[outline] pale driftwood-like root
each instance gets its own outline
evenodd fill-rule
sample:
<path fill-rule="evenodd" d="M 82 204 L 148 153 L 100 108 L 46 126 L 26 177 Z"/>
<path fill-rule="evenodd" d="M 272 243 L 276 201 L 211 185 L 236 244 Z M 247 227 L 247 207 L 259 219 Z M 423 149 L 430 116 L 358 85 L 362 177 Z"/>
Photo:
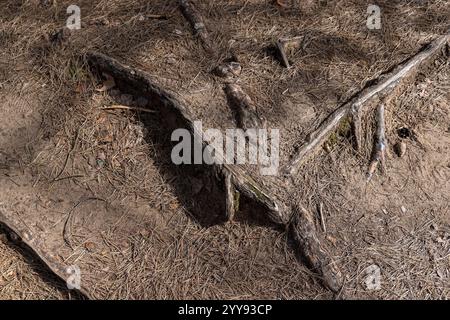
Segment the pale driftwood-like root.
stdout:
<path fill-rule="evenodd" d="M 178 101 L 173 95 L 156 84 L 152 76 L 144 72 L 119 63 L 118 61 L 103 54 L 95 52 L 90 52 L 85 56 L 90 66 L 100 74 L 104 72 L 108 73 L 114 78 L 118 88 L 143 96 L 154 102 L 152 110 L 156 111 L 163 117 L 172 118 L 176 118 L 176 123 L 189 131 L 196 136 L 204 136 L 194 125 L 193 118 L 189 110 Z M 239 166 L 225 164 L 223 165 L 214 165 L 217 172 L 220 172 L 224 180 L 227 175 L 231 175 L 234 186 L 241 194 L 253 200 L 266 209 L 266 213 L 269 219 L 277 224 L 286 225 L 289 219 L 285 205 L 277 200 L 263 185 L 252 178 Z M 226 163 L 225 158 L 219 161 L 221 163 Z M 204 145 L 206 148 L 206 141 Z"/>
<path fill-rule="evenodd" d="M 377 127 L 375 139 L 374 144 L 374 149 L 372 153 L 372 156 L 368 171 L 367 178 L 369 180 L 371 179 L 379 164 L 381 165 L 383 171 L 385 171 L 385 163 L 387 143 L 385 131 L 385 108 L 384 104 L 380 104 L 377 109 Z"/>
<path fill-rule="evenodd" d="M 288 54 L 288 50 L 300 47 L 301 44 L 303 40 L 303 36 L 298 36 L 300 37 L 286 38 L 282 38 L 278 39 L 276 44 L 280 54 L 282 60 L 285 67 L 289 69 L 291 67 L 287 54 Z"/>
<path fill-rule="evenodd" d="M 184 16 L 188 21 L 191 25 L 195 33 L 201 41 L 204 48 L 207 52 L 212 54 L 215 51 L 211 42 L 209 34 L 205 25 L 204 20 L 201 14 L 191 0 L 180 0 L 180 4 L 181 10 Z"/>
<path fill-rule="evenodd" d="M 227 84 L 224 90 L 226 94 L 228 100 L 231 107 L 235 112 L 237 117 L 237 123 L 239 127 L 245 130 L 249 129 L 264 128 L 264 122 L 258 115 L 256 106 L 250 97 L 243 90 L 238 84 Z"/>
<path fill-rule="evenodd" d="M 231 173 L 227 173 L 225 177 L 226 200 L 226 212 L 227 220 L 229 221 L 233 221 L 237 208 L 236 199 L 236 195 L 237 191 L 234 184 Z"/>
<path fill-rule="evenodd" d="M 357 111 L 359 110 L 354 110 L 354 108 L 352 108 L 351 113 L 351 121 L 352 131 L 354 139 L 354 146 L 356 151 L 360 151 L 362 146 L 362 119 L 360 112 Z"/>
<path fill-rule="evenodd" d="M 309 134 L 309 138 L 305 142 L 291 158 L 288 164 L 282 168 L 283 175 L 288 178 L 297 173 L 302 164 L 313 154 L 338 127 L 342 120 L 353 113 L 357 114 L 361 117 L 365 113 L 367 102 L 376 96 L 383 95 L 385 96 L 390 93 L 403 81 L 413 75 L 420 65 L 432 59 L 448 43 L 450 36 L 450 31 L 448 33 L 438 38 L 411 58 L 397 66 L 392 72 L 383 75 L 375 81 L 375 85 L 366 88 L 349 101 L 345 103 L 328 116 L 319 126 L 316 130 Z"/>
<path fill-rule="evenodd" d="M 302 207 L 295 206 L 293 209 L 293 216 L 289 228 L 290 234 L 302 259 L 304 259 L 311 269 L 317 273 L 325 287 L 336 293 L 340 291 L 343 285 L 343 278 L 341 273 L 330 256 L 322 247 L 318 236 L 313 215 L 309 211 Z"/>

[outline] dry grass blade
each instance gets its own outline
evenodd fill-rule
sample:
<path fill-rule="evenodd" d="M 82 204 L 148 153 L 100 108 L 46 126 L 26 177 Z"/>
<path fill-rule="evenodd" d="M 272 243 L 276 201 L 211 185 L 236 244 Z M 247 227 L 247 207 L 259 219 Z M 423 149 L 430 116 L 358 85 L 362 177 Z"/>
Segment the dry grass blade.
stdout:
<path fill-rule="evenodd" d="M 156 113 L 156 111 L 145 108 L 129 106 L 121 105 L 111 105 L 113 106 L 109 106 L 101 108 L 101 110 L 127 110 L 140 112 L 151 113 Z"/>

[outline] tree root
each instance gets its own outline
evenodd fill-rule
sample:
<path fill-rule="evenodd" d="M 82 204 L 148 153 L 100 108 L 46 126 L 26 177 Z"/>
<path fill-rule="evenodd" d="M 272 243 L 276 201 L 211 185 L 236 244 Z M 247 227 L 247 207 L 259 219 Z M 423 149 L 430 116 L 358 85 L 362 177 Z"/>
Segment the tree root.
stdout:
<path fill-rule="evenodd" d="M 237 123 L 239 127 L 245 130 L 250 129 L 255 129 L 264 127 L 264 121 L 258 116 L 257 109 L 254 103 L 248 95 L 243 90 L 238 84 L 227 84 L 224 89 L 228 99 L 230 105 L 235 111 L 237 115 Z"/>
<path fill-rule="evenodd" d="M 139 70 L 133 69 L 120 63 L 116 60 L 100 53 L 95 52 L 91 52 L 87 54 L 86 58 L 90 66 L 100 74 L 105 72 L 114 77 L 117 87 L 135 94 L 146 97 L 150 101 L 154 101 L 153 109 L 163 117 L 170 119 L 175 118 L 177 128 L 185 128 L 190 131 L 193 135 L 203 137 L 203 133 L 198 131 L 195 126 L 190 113 L 172 94 L 156 85 L 151 75 Z M 229 183 L 229 187 L 232 190 L 230 183 L 242 194 L 258 203 L 267 209 L 267 215 L 270 220 L 279 225 L 286 225 L 289 219 L 288 212 L 285 205 L 277 200 L 267 189 L 247 174 L 238 166 L 226 164 L 225 159 L 217 159 L 224 165 L 213 165 L 215 170 L 221 178 Z M 203 141 L 204 147 L 207 147 L 207 143 Z"/>
<path fill-rule="evenodd" d="M 372 177 L 379 163 L 381 164 L 383 171 L 385 171 L 385 157 L 387 145 L 385 130 L 385 108 L 384 104 L 380 104 L 377 109 L 377 129 L 375 139 L 374 148 L 367 176 L 368 182 Z"/>
<path fill-rule="evenodd" d="M 202 43 L 203 48 L 210 54 L 214 54 L 215 50 L 211 42 L 209 34 L 204 23 L 203 17 L 197 9 L 195 5 L 189 0 L 180 0 L 180 5 L 182 12 L 185 17 L 189 22 L 194 30 L 195 33 L 198 37 Z"/>
<path fill-rule="evenodd" d="M 315 271 L 321 279 L 325 287 L 336 293 L 341 290 L 343 283 L 342 275 L 335 265 L 329 254 L 325 252 L 321 245 L 318 237 L 313 215 L 304 208 L 295 206 L 293 209 L 293 213 L 292 220 L 289 227 L 290 234 L 295 242 L 300 255 L 314 272 Z"/>
<path fill-rule="evenodd" d="M 383 75 L 376 80 L 374 85 L 364 89 L 348 102 L 345 103 L 331 114 L 321 123 L 317 129 L 310 134 L 307 140 L 291 158 L 288 164 L 282 168 L 283 175 L 287 178 L 297 173 L 302 164 L 314 153 L 337 128 L 342 121 L 350 115 L 353 120 L 353 130 L 355 135 L 357 148 L 361 147 L 361 119 L 366 110 L 365 106 L 369 100 L 377 96 L 386 95 L 394 90 L 403 81 L 414 74 L 420 65 L 428 61 L 438 53 L 448 42 L 450 37 L 450 33 L 447 33 L 434 41 L 411 58 L 397 66 L 392 72 Z"/>

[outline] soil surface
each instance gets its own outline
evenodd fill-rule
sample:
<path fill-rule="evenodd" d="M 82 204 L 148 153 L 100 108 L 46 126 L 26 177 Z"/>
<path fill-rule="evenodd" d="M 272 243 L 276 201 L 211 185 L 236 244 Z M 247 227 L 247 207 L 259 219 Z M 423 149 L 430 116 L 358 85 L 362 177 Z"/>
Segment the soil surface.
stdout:
<path fill-rule="evenodd" d="M 5 1 L 0 14 L 0 214 L 20 226 L 32 248 L 19 241 L 8 240 L 9 228 L 0 228 L 0 299 L 64 299 L 84 297 L 66 289 L 66 267 L 75 266 L 81 270 L 81 291 L 88 297 L 107 299 L 368 299 L 449 299 L 450 293 L 450 75 L 448 47 L 386 101 L 388 153 L 385 173 L 379 170 L 369 182 L 366 178 L 375 127 L 374 111 L 364 117 L 364 148 L 355 153 L 348 130 L 341 128 L 318 154 L 304 165 L 293 180 L 293 188 L 286 191 L 276 177 L 260 180 L 275 194 L 314 213 L 321 241 L 345 276 L 344 288 L 336 295 L 324 288 L 315 274 L 297 257 L 284 229 L 269 223 L 251 203 L 243 201 L 235 221 L 224 223 L 223 203 L 213 195 L 225 193 L 215 183 L 204 178 L 201 167 L 174 166 L 170 158 L 170 133 L 162 125 L 158 113 L 103 108 L 117 105 L 152 109 L 152 101 L 113 88 L 98 90 L 108 82 L 94 76 L 86 65 L 83 54 L 94 49 L 153 75 L 155 83 L 173 93 L 206 128 L 228 129 L 237 126 L 223 89 L 226 83 L 211 72 L 224 59 L 234 58 L 242 65 L 242 75 L 232 81 L 238 83 L 252 99 L 268 127 L 281 129 L 281 165 L 285 164 L 316 126 L 369 82 L 414 54 L 448 29 L 449 8 L 445 1 L 377 1 L 382 10 L 382 30 L 369 30 L 366 25 L 368 1 L 322 1 L 306 6 L 294 1 L 284 8 L 266 0 L 234 1 L 196 1 L 218 55 L 207 54 L 174 1 L 80 1 L 82 30 L 63 31 L 70 1 Z M 284 68 L 273 46 L 279 37 L 303 36 L 300 48 L 289 53 L 292 69 Z M 400 158 L 394 149 L 401 143 L 407 150 Z M 258 167 L 244 166 L 258 180 Z M 379 102 L 372 101 L 369 110 Z"/>

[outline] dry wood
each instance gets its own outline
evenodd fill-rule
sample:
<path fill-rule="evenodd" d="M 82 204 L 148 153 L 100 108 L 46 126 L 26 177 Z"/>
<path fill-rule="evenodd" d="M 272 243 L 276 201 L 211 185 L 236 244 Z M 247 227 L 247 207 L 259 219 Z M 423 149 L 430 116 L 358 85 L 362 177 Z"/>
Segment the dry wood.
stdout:
<path fill-rule="evenodd" d="M 354 145 L 356 150 L 359 152 L 362 146 L 362 123 L 361 114 L 357 109 L 353 108 L 352 107 L 351 113 L 351 117 L 352 123 L 351 121 L 352 126 L 352 130 L 354 139 Z"/>
<path fill-rule="evenodd" d="M 385 165 L 385 154 L 387 144 L 386 140 L 385 127 L 385 114 L 384 116 L 385 109 L 384 105 L 380 104 L 377 109 L 377 129 L 375 138 L 374 149 L 369 167 L 367 180 L 370 180 L 379 164 L 380 163 L 384 171 Z"/>
<path fill-rule="evenodd" d="M 188 129 L 193 135 L 200 136 L 204 136 L 194 125 L 190 112 L 169 92 L 156 85 L 151 75 L 139 70 L 134 69 L 120 63 L 116 60 L 98 52 L 91 52 L 86 55 L 86 58 L 92 68 L 100 73 L 105 72 L 114 77 L 117 86 L 125 91 L 146 97 L 150 101 L 154 101 L 154 109 L 163 116 L 172 117 L 176 117 L 178 126 Z M 279 224 L 286 225 L 289 219 L 285 205 L 277 200 L 269 191 L 258 182 L 248 175 L 243 169 L 238 166 L 225 164 L 225 159 L 219 159 L 223 165 L 214 165 L 217 171 L 223 179 L 230 174 L 232 178 L 232 182 L 237 190 L 242 194 L 258 203 L 267 209 L 266 214 L 274 223 Z"/>
<path fill-rule="evenodd" d="M 294 241 L 301 256 L 309 266 L 313 270 L 319 275 L 324 285 L 335 293 L 339 292 L 343 284 L 342 275 L 329 255 L 321 246 L 317 233 L 313 216 L 309 211 L 302 207 L 295 206 L 293 210 L 293 215 L 289 230 L 293 240 Z"/>
<path fill-rule="evenodd" d="M 291 176 L 296 173 L 307 158 L 313 154 L 319 147 L 339 125 L 341 121 L 352 113 L 362 115 L 366 111 L 365 106 L 370 99 L 381 94 L 385 95 L 391 92 L 405 79 L 412 75 L 418 68 L 423 63 L 429 60 L 439 52 L 448 42 L 450 37 L 449 32 L 447 34 L 438 38 L 425 48 L 405 62 L 400 64 L 391 72 L 378 78 L 375 85 L 369 87 L 363 90 L 350 101 L 345 103 L 331 114 L 321 123 L 317 129 L 310 134 L 308 139 L 299 149 L 287 165 L 283 167 L 282 171 L 285 176 Z"/>
<path fill-rule="evenodd" d="M 231 174 L 227 173 L 225 177 L 226 199 L 226 208 L 227 212 L 226 213 L 228 221 L 232 221 L 235 215 L 236 209 L 237 211 L 236 196 L 236 192 L 237 192 L 233 182 Z"/>
<path fill-rule="evenodd" d="M 204 20 L 201 14 L 191 0 L 180 0 L 180 4 L 182 12 L 185 17 L 189 22 L 194 30 L 195 33 L 201 41 L 203 46 L 206 51 L 210 53 L 215 53 L 211 42 L 210 37 L 205 25 Z"/>
<path fill-rule="evenodd" d="M 263 128 L 264 124 L 262 120 L 258 115 L 256 106 L 249 96 L 243 90 L 238 84 L 227 84 L 224 89 L 231 107 L 235 111 L 237 118 L 237 123 L 239 127 L 245 130 L 250 129 Z"/>
<path fill-rule="evenodd" d="M 303 40 L 303 36 L 298 36 L 300 37 L 286 38 L 280 38 L 277 42 L 277 47 L 280 53 L 283 62 L 285 66 L 288 70 L 291 66 L 288 59 L 287 54 L 289 49 L 298 48 L 301 44 Z"/>

